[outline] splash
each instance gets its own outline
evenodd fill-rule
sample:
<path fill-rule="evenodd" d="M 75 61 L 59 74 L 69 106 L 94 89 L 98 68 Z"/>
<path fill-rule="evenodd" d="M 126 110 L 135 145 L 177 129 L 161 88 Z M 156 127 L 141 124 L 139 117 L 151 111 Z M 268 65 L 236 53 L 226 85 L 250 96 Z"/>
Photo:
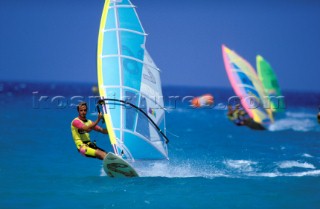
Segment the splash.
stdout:
<path fill-rule="evenodd" d="M 301 132 L 316 131 L 320 131 L 319 125 L 316 120 L 315 115 L 309 113 L 299 112 L 287 112 L 284 118 L 283 118 L 276 120 L 274 124 L 270 125 L 269 129 L 270 131 L 274 131 L 291 130 Z"/>
<path fill-rule="evenodd" d="M 137 161 L 134 166 L 138 172 L 141 177 L 156 177 L 179 178 L 187 178 L 198 177 L 211 178 L 216 177 L 227 176 L 222 172 L 215 168 L 213 164 L 207 164 L 204 162 L 195 162 L 197 161 L 191 162 L 192 161 L 176 163 L 178 162 L 164 162 L 158 161 L 160 162 L 155 162 L 147 164 L 139 164 Z"/>
<path fill-rule="evenodd" d="M 239 172 L 251 172 L 255 170 L 253 166 L 253 165 L 257 165 L 258 163 L 253 161 L 247 160 L 227 160 L 223 163 L 229 168 L 234 169 L 238 171 Z"/>
<path fill-rule="evenodd" d="M 107 176 L 103 168 L 103 165 L 100 170 L 100 176 Z"/>
<path fill-rule="evenodd" d="M 249 160 L 236 160 L 229 159 L 218 162 L 208 162 L 190 161 L 177 163 L 163 162 L 159 161 L 150 163 L 142 162 L 135 162 L 133 165 L 139 174 L 140 177 L 150 177 L 179 178 L 204 178 L 211 179 L 220 177 L 231 178 L 265 177 L 269 178 L 282 177 L 292 177 L 315 176 L 320 176 L 320 170 L 316 170 L 315 166 L 309 163 L 301 163 L 297 161 L 285 161 L 277 163 L 277 166 L 268 171 L 261 168 L 261 163 Z M 299 172 L 281 171 L 283 169 L 297 168 L 310 169 L 313 169 Z M 102 167 L 100 171 L 100 176 L 106 176 Z M 272 166 L 265 166 L 270 168 Z"/>

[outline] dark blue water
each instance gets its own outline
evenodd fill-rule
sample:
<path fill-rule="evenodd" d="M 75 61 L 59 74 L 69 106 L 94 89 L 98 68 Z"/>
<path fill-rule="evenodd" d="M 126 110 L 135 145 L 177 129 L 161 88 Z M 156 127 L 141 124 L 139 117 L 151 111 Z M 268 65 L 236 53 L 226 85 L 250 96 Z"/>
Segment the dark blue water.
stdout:
<path fill-rule="evenodd" d="M 244 127 L 236 127 L 227 120 L 225 105 L 228 99 L 233 93 L 231 89 L 215 88 L 164 87 L 163 91 L 167 110 L 167 134 L 170 140 L 169 147 L 169 162 L 156 162 L 147 165 L 137 162 L 135 166 L 142 177 L 131 179 L 113 179 L 104 175 L 100 160 L 85 158 L 78 154 L 70 133 L 70 121 L 78 115 L 73 105 L 81 98 L 91 102 L 89 118 L 95 119 L 94 98 L 91 88 L 94 84 L 81 84 L 73 83 L 67 84 L 15 83 L 1 82 L 0 87 L 1 122 L 0 183 L 0 208 L 162 208 L 320 208 L 320 126 L 317 122 L 316 116 L 320 102 L 320 92 L 284 92 L 287 104 L 286 110 L 267 131 L 254 131 Z M 189 107 L 189 96 L 197 96 L 208 92 L 215 96 L 215 108 L 195 109 Z M 99 146 L 111 151 L 109 139 L 97 133 L 93 133 L 92 138 L 96 139 Z"/>

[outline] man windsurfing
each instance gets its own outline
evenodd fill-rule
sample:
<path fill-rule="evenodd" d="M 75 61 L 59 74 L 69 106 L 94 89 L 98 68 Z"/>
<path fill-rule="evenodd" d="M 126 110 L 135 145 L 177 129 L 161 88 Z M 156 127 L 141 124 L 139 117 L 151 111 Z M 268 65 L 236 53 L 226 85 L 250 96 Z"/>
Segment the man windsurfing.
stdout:
<path fill-rule="evenodd" d="M 87 110 L 87 104 L 84 102 L 80 102 L 78 106 L 77 105 L 77 110 L 79 115 L 71 122 L 71 128 L 72 136 L 79 153 L 87 157 L 91 157 L 96 158 L 103 160 L 107 154 L 107 152 L 97 146 L 96 145 L 95 143 L 91 142 L 89 131 L 90 132 L 93 130 L 104 134 L 108 134 L 108 133 L 107 129 L 104 129 L 97 125 L 103 116 L 100 112 L 96 121 L 92 121 L 86 118 Z"/>

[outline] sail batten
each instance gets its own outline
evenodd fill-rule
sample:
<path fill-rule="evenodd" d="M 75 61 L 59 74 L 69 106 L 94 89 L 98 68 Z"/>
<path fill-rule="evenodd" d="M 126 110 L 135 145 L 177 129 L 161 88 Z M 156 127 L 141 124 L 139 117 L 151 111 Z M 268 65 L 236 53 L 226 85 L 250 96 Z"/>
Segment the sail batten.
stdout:
<path fill-rule="evenodd" d="M 136 8 L 136 6 L 132 5 L 112 5 L 114 6 L 110 6 L 109 9 L 120 8 Z"/>
<path fill-rule="evenodd" d="M 145 36 L 149 35 L 148 34 L 140 32 L 141 31 L 137 31 L 124 28 L 115 28 L 113 29 L 107 29 L 103 30 L 103 32 L 107 32 L 122 31 L 129 32 L 140 35 Z"/>

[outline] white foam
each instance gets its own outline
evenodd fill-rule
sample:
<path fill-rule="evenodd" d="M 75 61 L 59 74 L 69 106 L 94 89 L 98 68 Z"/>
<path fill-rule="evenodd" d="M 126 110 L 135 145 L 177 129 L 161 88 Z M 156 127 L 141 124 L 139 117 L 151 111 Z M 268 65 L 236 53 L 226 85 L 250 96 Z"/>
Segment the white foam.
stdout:
<path fill-rule="evenodd" d="M 280 177 L 291 177 L 314 176 L 320 176 L 320 170 L 315 170 L 315 166 L 309 163 L 305 162 L 302 163 L 297 161 L 284 161 L 277 163 L 279 170 L 260 172 L 256 167 L 259 163 L 254 161 L 248 160 L 235 160 L 230 159 L 223 161 L 227 168 L 222 168 L 218 169 L 213 165 L 217 163 L 200 162 L 196 161 L 178 162 L 164 162 L 158 161 L 148 164 L 144 162 L 140 163 L 136 161 L 133 165 L 139 174 L 140 177 L 155 177 L 178 178 L 195 178 L 193 177 L 210 178 L 225 177 L 230 178 L 257 177 L 267 177 L 271 178 Z M 283 169 L 294 168 L 292 167 L 304 168 L 313 170 L 309 170 L 301 172 L 288 172 L 288 170 L 280 170 Z M 106 175 L 102 167 L 100 170 L 100 176 L 106 176 Z"/>
<path fill-rule="evenodd" d="M 289 173 L 271 172 L 261 173 L 249 174 L 248 176 L 268 177 L 274 178 L 275 177 L 295 177 L 312 176 L 320 176 L 320 170 L 315 170 L 311 171 L 297 172 Z"/>
<path fill-rule="evenodd" d="M 253 174 L 249 174 L 249 176 L 253 176 L 268 177 L 272 177 L 272 178 L 281 176 L 282 175 L 277 172 L 267 172 L 265 173 L 259 173 Z"/>
<path fill-rule="evenodd" d="M 106 174 L 103 168 L 104 167 L 101 167 L 100 172 L 100 176 L 106 176 Z"/>
<path fill-rule="evenodd" d="M 315 129 L 317 124 L 316 123 L 314 120 L 308 119 L 302 119 L 288 118 L 284 118 L 286 119 L 281 119 L 277 120 L 272 124 L 269 126 L 269 130 L 272 131 L 291 130 L 297 131 L 304 132 L 310 131 Z"/>
<path fill-rule="evenodd" d="M 238 170 L 238 171 L 247 172 L 252 172 L 254 170 L 252 166 L 252 165 L 256 165 L 257 163 L 258 162 L 254 162 L 249 160 L 227 160 L 223 163 L 228 166 L 227 167 Z"/>
<path fill-rule="evenodd" d="M 311 169 L 315 169 L 315 166 L 306 162 L 302 163 L 301 163 L 297 161 L 285 161 L 278 163 L 279 168 L 285 169 L 290 168 L 296 167 L 301 168 Z"/>
<path fill-rule="evenodd" d="M 315 130 L 319 131 L 320 130 L 319 125 L 316 119 L 316 115 L 306 112 L 286 112 L 285 114 L 285 118 L 277 119 L 276 119 L 274 123 L 270 125 L 269 130 L 271 131 L 292 130 L 296 131 L 305 132 Z"/>
<path fill-rule="evenodd" d="M 174 165 L 167 162 L 156 162 L 149 165 L 150 166 L 140 165 L 135 165 L 135 167 L 137 171 L 141 177 L 158 177 L 179 178 L 202 177 L 208 178 L 215 177 L 228 176 L 218 171 L 214 168 L 207 165 L 206 166 L 202 166 L 198 163 L 182 162 L 178 164 L 180 165 Z"/>
<path fill-rule="evenodd" d="M 307 153 L 302 154 L 303 157 L 309 158 L 313 158 L 313 156 Z"/>
<path fill-rule="evenodd" d="M 312 171 L 298 172 L 293 173 L 283 174 L 285 176 L 292 176 L 296 177 L 309 176 L 320 176 L 320 170 L 316 170 Z"/>

